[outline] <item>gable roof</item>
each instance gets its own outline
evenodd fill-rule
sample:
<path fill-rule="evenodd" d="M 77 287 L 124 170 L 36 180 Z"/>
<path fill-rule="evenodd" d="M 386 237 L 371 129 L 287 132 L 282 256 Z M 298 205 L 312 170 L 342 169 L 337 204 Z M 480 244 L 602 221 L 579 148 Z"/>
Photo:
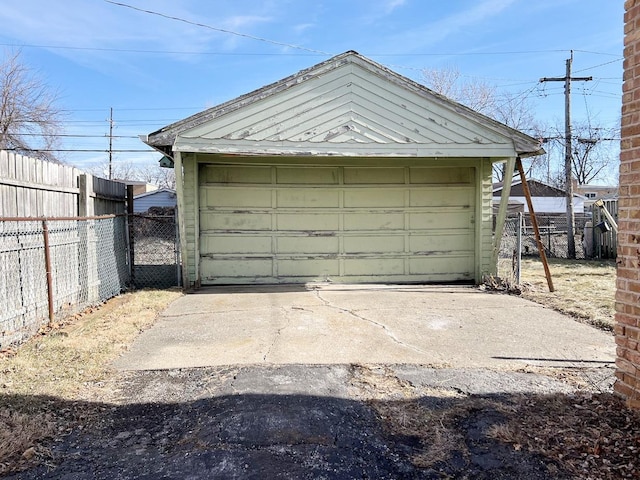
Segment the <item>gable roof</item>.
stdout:
<path fill-rule="evenodd" d="M 546 197 L 561 197 L 566 196 L 566 192 L 564 189 L 556 187 L 535 179 L 528 179 L 527 182 L 533 197 L 541 196 Z M 522 180 L 518 179 L 513 181 L 511 185 L 512 188 L 510 196 L 519 196 L 520 193 L 525 194 L 519 189 L 515 189 L 513 188 L 522 185 Z M 498 182 L 493 184 L 493 194 L 501 192 L 504 185 L 504 182 Z M 582 195 L 574 192 L 572 196 L 580 198 L 587 198 Z"/>
<path fill-rule="evenodd" d="M 490 157 L 532 156 L 543 153 L 539 141 L 453 101 L 354 52 L 349 51 L 260 89 L 167 126 L 142 138 L 145 143 L 170 156 L 173 151 L 257 155 L 403 156 L 410 157 L 447 156 Z"/>

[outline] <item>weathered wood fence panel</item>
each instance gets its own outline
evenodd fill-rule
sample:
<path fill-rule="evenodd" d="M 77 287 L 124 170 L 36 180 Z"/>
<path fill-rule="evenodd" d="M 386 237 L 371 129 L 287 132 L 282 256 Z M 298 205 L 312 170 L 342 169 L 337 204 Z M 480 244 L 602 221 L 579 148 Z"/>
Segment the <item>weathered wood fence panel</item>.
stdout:
<path fill-rule="evenodd" d="M 126 213 L 126 184 L 91 176 L 73 167 L 44 161 L 0 150 L 0 217 L 71 217 Z"/>
<path fill-rule="evenodd" d="M 0 206 L 0 217 L 36 217 L 47 216 L 54 217 L 78 215 L 78 191 L 77 178 L 82 172 L 73 167 L 44 161 L 16 154 L 12 152 L 0 151 L 0 189 L 2 202 Z"/>

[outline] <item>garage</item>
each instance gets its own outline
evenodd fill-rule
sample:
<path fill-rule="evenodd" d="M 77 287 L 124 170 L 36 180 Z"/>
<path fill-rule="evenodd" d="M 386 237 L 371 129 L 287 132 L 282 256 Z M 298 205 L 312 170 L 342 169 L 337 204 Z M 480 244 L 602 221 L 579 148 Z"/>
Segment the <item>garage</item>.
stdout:
<path fill-rule="evenodd" d="M 264 283 L 296 283 L 314 281 L 359 282 L 404 282 L 473 281 L 475 277 L 475 194 L 473 169 L 468 167 L 361 167 L 339 166 L 308 167 L 294 166 L 243 166 L 204 164 L 200 166 L 200 270 L 203 284 Z"/>
<path fill-rule="evenodd" d="M 143 141 L 164 154 L 163 163 L 175 167 L 184 286 L 323 282 L 350 283 L 421 283 L 480 282 L 483 276 L 495 271 L 492 199 L 492 166 L 503 162 L 511 172 L 517 158 L 543 153 L 538 141 L 437 94 L 355 52 L 347 52 L 260 89 L 167 126 L 146 136 Z"/>

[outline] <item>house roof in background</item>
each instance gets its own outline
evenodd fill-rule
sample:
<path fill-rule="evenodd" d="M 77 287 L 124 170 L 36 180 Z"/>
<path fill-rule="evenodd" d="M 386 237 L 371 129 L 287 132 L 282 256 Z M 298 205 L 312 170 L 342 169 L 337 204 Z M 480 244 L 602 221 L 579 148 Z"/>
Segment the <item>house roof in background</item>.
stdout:
<path fill-rule="evenodd" d="M 162 193 L 169 193 L 175 195 L 176 195 L 176 191 L 172 189 L 165 188 L 161 188 L 159 189 L 137 195 L 134 196 L 134 200 L 148 196 L 155 195 Z"/>
<path fill-rule="evenodd" d="M 563 194 L 567 194 L 565 190 L 548 184 L 544 182 L 535 179 L 526 180 L 531 190 L 531 185 L 538 185 L 546 189 L 550 189 Z M 493 193 L 500 192 L 504 186 L 504 182 L 497 182 L 493 184 Z M 511 185 L 513 189 L 513 187 L 522 184 L 522 180 L 518 179 L 513 181 Z M 583 195 L 574 192 L 573 197 L 587 198 Z"/>

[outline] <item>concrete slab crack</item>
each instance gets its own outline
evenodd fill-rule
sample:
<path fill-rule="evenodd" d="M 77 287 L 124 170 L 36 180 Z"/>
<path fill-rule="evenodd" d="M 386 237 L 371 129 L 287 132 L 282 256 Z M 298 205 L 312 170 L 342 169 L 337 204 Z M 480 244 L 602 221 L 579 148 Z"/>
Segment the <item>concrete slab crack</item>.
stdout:
<path fill-rule="evenodd" d="M 263 361 L 267 363 L 267 357 L 269 356 L 280 336 L 282 331 L 290 326 L 291 319 L 287 314 L 287 309 L 281 306 L 281 311 L 283 312 L 283 316 L 286 320 L 286 324 L 277 329 L 272 342 L 269 346 L 266 352 L 263 356 Z"/>
<path fill-rule="evenodd" d="M 393 342 L 401 346 L 422 354 L 427 354 L 429 353 L 415 346 L 402 341 L 397 337 L 395 335 L 392 330 L 388 328 L 385 324 L 381 323 L 366 317 L 346 308 L 335 305 L 330 301 L 321 296 L 320 289 L 315 289 L 314 293 L 319 300 L 327 307 L 346 313 L 360 320 L 370 323 L 375 326 L 380 328 Z"/>

